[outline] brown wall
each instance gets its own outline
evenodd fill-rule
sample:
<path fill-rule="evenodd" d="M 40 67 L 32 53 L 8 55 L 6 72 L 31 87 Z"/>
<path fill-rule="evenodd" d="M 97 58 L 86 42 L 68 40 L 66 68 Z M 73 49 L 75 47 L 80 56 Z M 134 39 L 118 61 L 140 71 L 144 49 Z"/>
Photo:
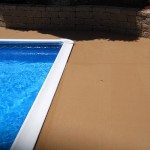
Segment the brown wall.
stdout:
<path fill-rule="evenodd" d="M 18 5 L 0 5 L 0 26 L 11 28 L 26 29 L 38 29 L 61 30 L 74 30 L 101 31 L 111 33 L 116 33 L 123 34 L 140 36 L 150 38 L 150 10 L 143 10 L 128 8 L 115 7 L 97 6 L 74 6 L 76 7 L 70 6 L 38 6 Z"/>

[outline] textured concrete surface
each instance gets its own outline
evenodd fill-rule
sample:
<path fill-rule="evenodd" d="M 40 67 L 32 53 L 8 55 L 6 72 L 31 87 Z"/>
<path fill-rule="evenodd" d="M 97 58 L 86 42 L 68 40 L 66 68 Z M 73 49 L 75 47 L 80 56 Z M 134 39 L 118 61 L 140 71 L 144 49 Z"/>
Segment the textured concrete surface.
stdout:
<path fill-rule="evenodd" d="M 35 31 L 24 31 L 12 30 L 0 28 L 0 38 L 56 38 L 63 37 L 70 38 L 76 42 L 69 60 L 50 109 L 44 124 L 35 147 L 36 150 L 115 150 L 149 150 L 150 144 L 149 140 L 150 134 L 150 53 L 150 40 L 142 38 L 138 39 L 125 38 L 107 35 L 101 35 L 98 33 L 84 33 L 86 32 L 79 33 L 75 32 L 65 33 L 42 33 Z"/>

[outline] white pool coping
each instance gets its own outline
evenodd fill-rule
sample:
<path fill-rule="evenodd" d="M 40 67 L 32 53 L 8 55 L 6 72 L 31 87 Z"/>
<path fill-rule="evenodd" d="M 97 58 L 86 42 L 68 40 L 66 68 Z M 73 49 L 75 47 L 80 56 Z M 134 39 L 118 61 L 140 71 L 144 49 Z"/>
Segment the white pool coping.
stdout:
<path fill-rule="evenodd" d="M 64 39 L 49 40 L 43 39 L 45 40 L 33 39 L 2 39 L 0 41 L 9 42 L 9 41 L 14 42 L 24 41 L 37 42 L 63 42 L 63 44 L 50 71 L 47 76 L 47 77 L 44 82 L 41 89 L 36 98 L 19 132 L 12 145 L 11 150 L 30 150 L 34 149 L 35 144 L 39 135 L 41 129 L 51 104 L 55 93 L 59 83 L 66 64 L 72 49 L 73 45 L 74 42 L 72 40 Z"/>

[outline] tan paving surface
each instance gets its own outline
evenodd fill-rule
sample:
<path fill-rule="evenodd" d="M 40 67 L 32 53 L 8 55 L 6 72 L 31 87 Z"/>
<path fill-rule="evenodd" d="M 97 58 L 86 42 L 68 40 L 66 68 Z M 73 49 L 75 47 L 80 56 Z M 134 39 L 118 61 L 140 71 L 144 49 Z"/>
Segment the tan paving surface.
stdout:
<path fill-rule="evenodd" d="M 57 37 L 69 38 L 76 40 L 75 44 L 61 81 L 43 127 L 35 148 L 37 150 L 150 150 L 150 40 L 141 38 L 142 39 L 131 39 L 114 36 L 102 35 L 99 33 L 78 33 L 74 32 L 70 33 L 51 33 L 32 31 L 23 31 L 11 30 L 0 28 L 0 38 L 59 38 Z"/>

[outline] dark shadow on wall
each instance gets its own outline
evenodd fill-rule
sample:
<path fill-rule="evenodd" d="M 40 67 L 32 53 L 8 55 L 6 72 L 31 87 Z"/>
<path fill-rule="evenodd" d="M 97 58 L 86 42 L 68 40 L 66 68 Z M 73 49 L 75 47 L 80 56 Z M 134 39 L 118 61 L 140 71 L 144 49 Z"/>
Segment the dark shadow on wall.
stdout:
<path fill-rule="evenodd" d="M 48 34 L 53 35 L 60 38 L 70 39 L 76 41 L 86 41 L 100 39 L 104 39 L 112 41 L 136 41 L 140 38 L 139 36 L 131 35 L 117 33 L 113 32 L 115 33 L 110 33 L 103 31 L 72 31 L 74 30 L 70 31 L 66 30 L 68 31 L 63 30 L 65 31 L 57 30 L 50 30 L 46 29 L 48 30 L 35 29 L 29 30 L 31 29 L 23 29 L 12 27 L 5 27 L 8 29 L 18 30 L 24 32 L 32 31 L 36 31 L 43 34 Z"/>
<path fill-rule="evenodd" d="M 57 36 L 61 38 L 65 38 L 74 40 L 75 41 L 86 41 L 100 39 L 104 39 L 114 41 L 118 40 L 121 41 L 135 41 L 139 39 L 139 36 L 127 35 L 120 34 L 114 33 L 109 33 L 102 31 L 51 31 L 53 30 L 49 31 L 39 30 L 37 31 L 43 34 L 49 34 Z"/>
<path fill-rule="evenodd" d="M 68 31 L 63 30 L 65 31 L 57 30 L 53 30 L 45 29 L 47 30 L 39 29 L 24 29 L 12 27 L 8 27 L 6 24 L 6 28 L 8 29 L 12 29 L 18 31 L 27 32 L 32 31 L 36 31 L 42 34 L 46 34 L 53 35 L 55 37 L 63 38 L 68 39 L 70 39 L 74 41 L 84 41 L 97 40 L 101 39 L 113 41 L 137 41 L 140 37 L 141 36 L 130 35 L 117 33 L 113 32 L 115 33 L 110 33 L 103 31 L 74 31 L 75 30 L 70 31 L 66 30 Z"/>
<path fill-rule="evenodd" d="M 56 13 L 52 14 L 55 15 L 50 17 L 49 18 L 50 12 L 46 12 L 44 17 L 44 14 L 42 19 L 40 16 L 41 16 L 40 10 L 41 11 L 41 7 L 36 7 L 31 9 L 33 10 L 28 12 L 28 7 L 21 7 L 18 9 L 16 9 L 16 6 L 11 6 L 10 9 L 4 10 L 1 11 L 1 7 L 0 10 L 0 26 L 3 26 L 7 28 L 24 31 L 36 30 L 40 33 L 45 34 L 51 34 L 57 36 L 61 38 L 66 38 L 71 39 L 77 41 L 89 40 L 100 39 L 105 39 L 115 41 L 115 40 L 128 41 L 134 41 L 139 39 L 139 38 L 142 34 L 142 25 L 141 25 L 143 17 L 139 16 L 135 16 L 137 15 L 131 13 L 136 13 L 130 10 L 124 10 L 126 11 L 121 10 L 124 15 L 121 14 L 116 11 L 119 11 L 113 8 L 114 7 L 105 8 L 105 10 L 103 13 L 103 8 L 99 8 L 95 7 L 93 10 L 93 13 L 94 17 L 90 19 L 86 18 L 87 16 L 88 15 L 84 12 L 87 9 L 83 6 L 83 13 L 80 17 L 80 15 L 82 12 L 82 7 L 76 9 L 80 12 L 76 12 L 78 17 L 73 20 L 72 19 L 71 17 L 68 17 L 68 12 L 66 13 L 61 14 L 61 18 Z M 57 23 L 61 23 L 60 27 Z M 109 17 L 109 20 L 105 19 Z M 67 24 L 63 26 L 62 25 L 62 24 Z M 72 27 L 73 25 L 73 28 L 69 28 Z"/>
<path fill-rule="evenodd" d="M 109 32 L 104 29 L 96 30 L 92 31 L 90 30 L 84 31 L 86 30 L 77 30 L 79 31 L 71 30 L 67 30 L 47 29 L 33 29 L 35 28 L 30 29 L 30 27 L 25 28 L 27 27 L 19 28 L 21 27 L 16 27 L 6 20 L 5 19 L 6 24 L 6 28 L 5 26 L 4 28 L 16 30 L 24 32 L 32 31 L 36 31 L 42 34 L 48 34 L 61 38 L 71 39 L 75 41 L 86 41 L 100 39 L 104 39 L 114 41 L 137 41 L 140 37 L 140 35 L 134 35 L 130 33 L 119 33 L 117 29 L 118 29 L 117 26 L 115 30 L 115 28 L 114 26 L 113 31 L 114 32 Z"/>

